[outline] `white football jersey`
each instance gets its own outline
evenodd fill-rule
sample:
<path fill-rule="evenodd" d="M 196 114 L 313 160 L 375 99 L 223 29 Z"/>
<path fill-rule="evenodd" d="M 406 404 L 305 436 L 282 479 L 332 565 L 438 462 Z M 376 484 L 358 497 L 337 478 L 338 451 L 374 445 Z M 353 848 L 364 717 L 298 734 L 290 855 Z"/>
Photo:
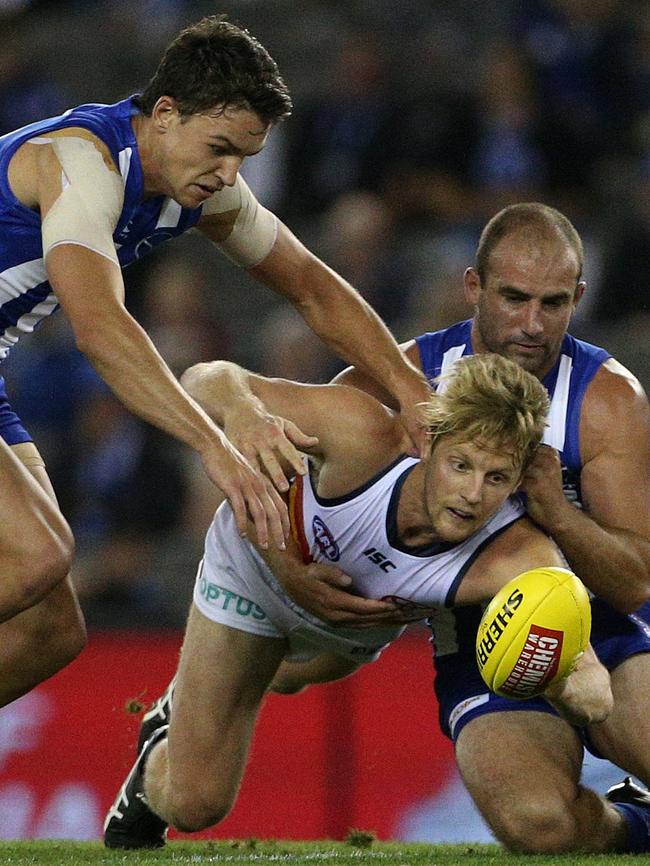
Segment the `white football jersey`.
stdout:
<path fill-rule="evenodd" d="M 397 508 L 401 489 L 410 472 L 420 461 L 415 458 L 402 456 L 360 488 L 342 497 L 326 499 L 316 494 L 310 475 L 298 477 L 294 484 L 291 506 L 292 526 L 302 549 L 304 560 L 331 562 L 353 579 L 352 589 L 361 596 L 377 599 L 391 597 L 428 608 L 436 606 L 453 606 L 459 585 L 471 564 L 487 544 L 499 533 L 523 515 L 525 510 L 518 496 L 510 497 L 483 527 L 461 543 L 437 542 L 419 547 L 407 547 L 400 541 L 397 530 Z"/>

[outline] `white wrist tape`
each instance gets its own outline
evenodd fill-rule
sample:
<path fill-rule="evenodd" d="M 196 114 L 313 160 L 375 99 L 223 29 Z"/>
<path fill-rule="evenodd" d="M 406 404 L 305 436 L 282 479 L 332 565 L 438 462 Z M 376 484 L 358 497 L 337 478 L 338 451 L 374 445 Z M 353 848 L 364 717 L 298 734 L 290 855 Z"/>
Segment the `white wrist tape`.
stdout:
<path fill-rule="evenodd" d="M 223 241 L 217 244 L 226 256 L 241 267 L 250 268 L 261 262 L 270 252 L 275 242 L 278 228 L 278 221 L 274 214 L 259 203 L 242 177 L 239 174 L 233 187 L 225 187 L 214 195 L 203 204 L 202 214 L 206 216 L 232 211 L 238 212 L 230 235 Z"/>
<path fill-rule="evenodd" d="M 43 257 L 55 246 L 65 243 L 81 245 L 119 264 L 112 235 L 121 213 L 124 199 L 124 188 L 121 175 L 107 166 L 101 153 L 92 141 L 70 135 L 37 140 L 33 143 L 50 143 L 62 168 L 62 191 L 42 222 Z"/>

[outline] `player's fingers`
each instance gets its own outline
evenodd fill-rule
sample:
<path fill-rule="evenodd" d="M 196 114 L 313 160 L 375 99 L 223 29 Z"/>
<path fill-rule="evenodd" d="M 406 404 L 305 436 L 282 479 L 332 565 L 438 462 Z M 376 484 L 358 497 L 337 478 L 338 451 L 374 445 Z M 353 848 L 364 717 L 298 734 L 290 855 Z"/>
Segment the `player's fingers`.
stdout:
<path fill-rule="evenodd" d="M 274 453 L 268 450 L 260 451 L 260 460 L 267 474 L 271 480 L 275 488 L 280 491 L 285 492 L 289 489 L 289 483 Z"/>
<path fill-rule="evenodd" d="M 290 524 L 288 512 L 285 502 L 280 495 L 271 482 L 266 480 L 266 493 L 269 503 L 269 507 L 267 511 L 267 516 L 269 524 L 270 535 L 277 547 L 283 551 L 286 547 L 286 540 L 289 536 L 290 532 Z"/>
<path fill-rule="evenodd" d="M 285 421 L 285 432 L 287 436 L 294 444 L 298 448 L 308 448 L 315 447 L 318 443 L 318 437 L 306 434 L 293 422 L 289 421 Z"/>
<path fill-rule="evenodd" d="M 313 564 L 308 569 L 311 579 L 316 580 L 333 588 L 343 587 L 348 588 L 352 582 L 351 577 L 338 569 L 334 567 L 323 564 Z M 342 593 L 339 600 L 343 601 L 352 598 L 348 593 Z"/>
<path fill-rule="evenodd" d="M 226 494 L 230 503 L 234 515 L 237 528 L 241 537 L 246 537 L 247 533 L 247 512 L 245 500 L 238 487 Z"/>
<path fill-rule="evenodd" d="M 252 521 L 255 527 L 257 542 L 262 549 L 268 549 L 269 531 L 267 516 L 267 511 L 262 503 L 260 496 L 254 486 L 250 486 L 247 490 L 245 494 L 246 505 Z"/>

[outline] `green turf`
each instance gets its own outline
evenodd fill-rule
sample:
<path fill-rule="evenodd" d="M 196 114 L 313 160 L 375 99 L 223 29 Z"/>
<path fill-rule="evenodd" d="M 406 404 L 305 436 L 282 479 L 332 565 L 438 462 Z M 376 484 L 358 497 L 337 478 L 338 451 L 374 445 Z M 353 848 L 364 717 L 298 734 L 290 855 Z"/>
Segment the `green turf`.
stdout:
<path fill-rule="evenodd" d="M 5 866 L 21 866 L 25 864 L 42 864 L 46 866 L 84 866 L 88 864 L 121 864 L 125 866 L 150 866 L 154 864 L 202 864 L 221 863 L 236 866 L 280 866 L 284 863 L 300 866 L 358 866 L 363 862 L 380 866 L 503 866 L 516 866 L 521 863 L 534 866 L 607 866 L 612 863 L 627 866 L 648 866 L 648 855 L 578 855 L 520 856 L 506 853 L 495 845 L 440 845 L 381 843 L 359 834 L 355 843 L 327 842 L 310 843 L 241 841 L 237 842 L 170 842 L 163 850 L 151 852 L 108 851 L 99 843 L 85 843 L 40 841 L 0 842 L 0 865 Z"/>

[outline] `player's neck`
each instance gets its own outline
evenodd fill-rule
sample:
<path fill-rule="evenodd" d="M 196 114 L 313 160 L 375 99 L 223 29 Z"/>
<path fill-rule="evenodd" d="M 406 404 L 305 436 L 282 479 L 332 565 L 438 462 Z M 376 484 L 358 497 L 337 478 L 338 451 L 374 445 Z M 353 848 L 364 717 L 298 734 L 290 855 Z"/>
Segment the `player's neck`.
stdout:
<path fill-rule="evenodd" d="M 409 474 L 400 492 L 397 508 L 397 529 L 400 540 L 406 545 L 415 547 L 440 540 L 433 531 L 430 517 L 426 508 L 425 495 L 425 461 L 420 461 Z"/>

